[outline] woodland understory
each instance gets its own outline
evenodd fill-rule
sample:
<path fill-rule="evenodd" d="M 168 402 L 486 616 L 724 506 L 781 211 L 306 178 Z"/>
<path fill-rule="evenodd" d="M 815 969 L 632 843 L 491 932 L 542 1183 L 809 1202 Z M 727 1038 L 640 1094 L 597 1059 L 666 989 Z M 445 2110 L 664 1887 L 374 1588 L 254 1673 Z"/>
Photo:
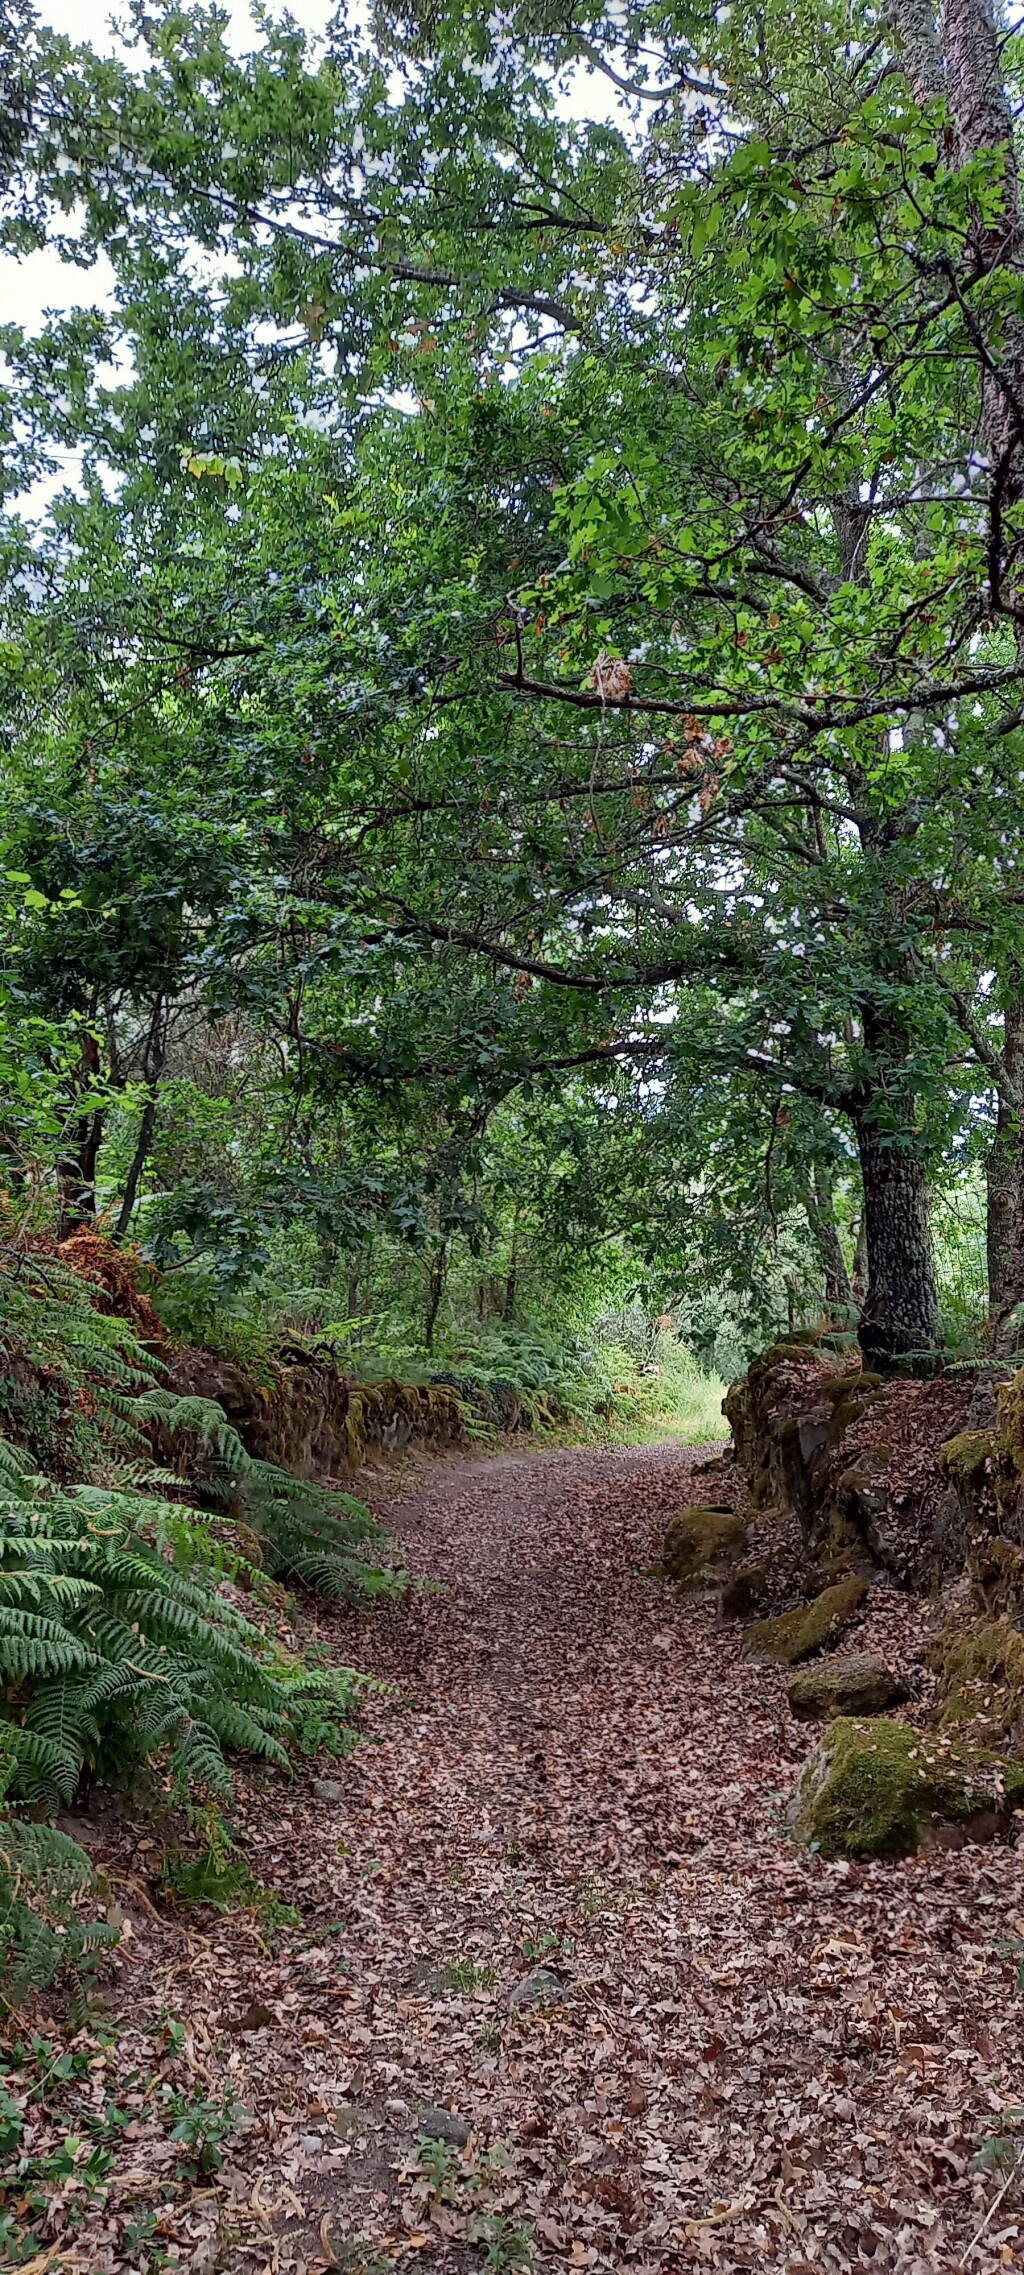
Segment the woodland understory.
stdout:
<path fill-rule="evenodd" d="M 532 2269 L 985 2275 L 1024 2262 L 1024 198 L 1024 31 L 1004 0 L 341 0 L 333 13 L 134 0 L 114 27 L 0 0 L 0 2209 L 0 2263 L 27 2275 L 512 2275 Z"/>

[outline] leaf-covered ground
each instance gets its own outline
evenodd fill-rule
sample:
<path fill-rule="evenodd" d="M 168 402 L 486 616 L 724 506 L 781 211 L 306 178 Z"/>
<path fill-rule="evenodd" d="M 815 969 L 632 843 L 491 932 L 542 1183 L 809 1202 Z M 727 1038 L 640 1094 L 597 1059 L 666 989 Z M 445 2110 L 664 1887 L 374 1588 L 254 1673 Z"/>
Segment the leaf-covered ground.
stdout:
<path fill-rule="evenodd" d="M 240 1792 L 239 1820 L 258 1876 L 302 1912 L 301 1929 L 254 1918 L 167 1913 L 113 1832 L 107 1857 L 132 1928 L 110 1996 L 132 2022 L 113 2043 L 83 2032 L 67 2097 L 123 2110 L 109 2174 L 87 2207 L 74 2172 L 39 2233 L 60 2267 L 273 2271 L 506 2268 L 586 2268 L 930 2271 L 1024 2266 L 1024 2215 L 1013 2146 L 1023 2128 L 1022 2016 L 1013 1939 L 1024 1934 L 1019 1852 L 999 1845 L 859 1868 L 796 1853 L 783 1833 L 783 1806 L 815 1733 L 791 1722 L 778 1674 L 747 1663 L 705 1599 L 680 1600 L 650 1568 L 667 1519 L 689 1500 L 722 1499 L 724 1476 L 700 1474 L 701 1454 L 657 1447 L 437 1464 L 391 1517 L 426 1590 L 330 1639 L 391 1688 L 368 1704 L 370 1738 L 321 1791 L 253 1778 Z M 213 2174 L 183 2174 L 172 2110 L 219 2102 L 229 2091 L 245 2111 Z M 918 1685 L 927 1607 L 884 1594 L 870 1605 L 863 1637 L 884 1644 Z M 469 2138 L 417 2147 L 423 2109 L 429 2126 Z"/>

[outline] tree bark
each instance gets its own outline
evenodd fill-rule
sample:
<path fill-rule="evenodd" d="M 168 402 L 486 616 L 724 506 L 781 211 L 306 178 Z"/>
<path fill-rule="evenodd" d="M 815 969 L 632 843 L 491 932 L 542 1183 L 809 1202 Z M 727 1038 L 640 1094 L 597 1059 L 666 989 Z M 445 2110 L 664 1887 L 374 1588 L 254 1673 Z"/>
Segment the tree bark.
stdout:
<path fill-rule="evenodd" d="M 425 1322 L 424 1343 L 428 1353 L 432 1351 L 437 1319 L 447 1280 L 449 1241 L 447 1235 L 441 1239 L 431 1264 L 428 1287 L 428 1298 Z"/>
<path fill-rule="evenodd" d="M 76 1124 L 74 1149 L 60 1159 L 57 1166 L 59 1201 L 58 1237 L 63 1240 L 80 1225 L 94 1221 L 96 1212 L 96 1169 L 103 1128 L 103 1116 L 99 1109 L 81 1116 Z M 78 1081 L 84 1090 L 99 1071 L 99 1047 L 95 1036 L 91 1033 L 86 1036 L 83 1046 Z"/>
<path fill-rule="evenodd" d="M 855 1309 L 853 1293 L 835 1217 L 831 1177 L 827 1170 L 817 1163 L 809 1179 L 804 1201 L 809 1224 L 817 1246 L 824 1279 L 825 1309 L 832 1317 L 849 1321 Z"/>
<path fill-rule="evenodd" d="M 897 33 L 903 67 L 915 101 L 923 107 L 945 92 L 943 56 L 932 0 L 891 0 L 889 15 Z"/>
<path fill-rule="evenodd" d="M 854 1115 L 864 1193 L 864 1229 L 867 1253 L 867 1284 L 858 1336 L 865 1359 L 883 1370 L 935 1346 L 938 1327 L 938 1302 L 930 1240 L 927 1169 L 910 1142 L 900 1142 L 900 1134 L 880 1127 L 869 1102 Z"/>
<path fill-rule="evenodd" d="M 142 1173 L 150 1148 L 156 1121 L 157 1099 L 154 1094 L 146 1101 L 141 1118 L 138 1139 L 126 1182 L 120 1209 L 113 1236 L 115 1243 L 120 1244 L 127 1233 L 135 1205 Z"/>
<path fill-rule="evenodd" d="M 155 1000 L 142 1068 L 150 1088 L 141 1116 L 139 1133 L 113 1237 L 116 1243 L 120 1243 L 127 1233 L 133 1212 L 143 1169 L 151 1147 L 158 1107 L 158 1084 L 166 1062 L 167 1038 L 164 1017 L 164 998 L 160 993 Z"/>

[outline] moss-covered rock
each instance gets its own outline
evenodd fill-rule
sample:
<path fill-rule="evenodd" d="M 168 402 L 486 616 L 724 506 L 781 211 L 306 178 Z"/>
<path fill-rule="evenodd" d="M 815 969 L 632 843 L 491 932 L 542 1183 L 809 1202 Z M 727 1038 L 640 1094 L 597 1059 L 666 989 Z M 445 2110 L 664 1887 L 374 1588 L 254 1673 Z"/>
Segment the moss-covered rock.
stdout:
<path fill-rule="evenodd" d="M 817 1847 L 826 1857 L 906 1855 L 928 1845 L 958 1845 L 964 1840 L 996 1837 L 1024 1796 L 1024 1764 L 1004 1761 L 988 1753 L 958 1746 L 948 1739 L 892 1721 L 866 1722 L 843 1718 L 835 1720 L 805 1766 L 789 1812 L 789 1824 L 799 1842 Z"/>
<path fill-rule="evenodd" d="M 746 1538 L 748 1519 L 725 1507 L 692 1506 L 673 1519 L 666 1536 L 662 1556 L 662 1570 L 683 1589 L 710 1583 L 721 1576 L 715 1567 L 731 1553 L 741 1550 Z"/>
<path fill-rule="evenodd" d="M 825 1379 L 820 1386 L 820 1394 L 833 1404 L 847 1401 L 852 1397 L 865 1401 L 867 1395 L 885 1387 L 882 1374 L 853 1365 Z"/>
<path fill-rule="evenodd" d="M 942 1446 L 938 1462 L 959 1506 L 961 1531 L 965 1549 L 970 1553 L 987 1537 L 995 1535 L 1024 1546 L 1024 1370 L 1020 1370 L 1005 1382 L 988 1381 L 989 1405 L 995 1402 L 995 1427 L 965 1429 Z"/>
<path fill-rule="evenodd" d="M 785 1665 L 794 1665 L 817 1654 L 854 1618 L 867 1593 L 867 1583 L 861 1576 L 855 1575 L 828 1588 L 812 1601 L 774 1618 L 756 1623 L 747 1630 L 744 1639 L 744 1649 L 747 1656 L 769 1659 Z"/>
<path fill-rule="evenodd" d="M 974 1601 L 978 1609 L 991 1617 L 1008 1616 L 1016 1622 L 1024 1611 L 1024 1550 L 1014 1541 L 996 1535 L 976 1539 L 967 1561 L 967 1571 Z"/>
<path fill-rule="evenodd" d="M 326 1480 L 362 1465 L 369 1451 L 396 1450 L 411 1441 L 437 1445 L 458 1444 L 465 1439 L 465 1424 L 457 1392 L 446 1384 L 407 1384 L 391 1379 L 355 1385 L 314 1352 L 267 1362 L 265 1381 L 240 1363 L 197 1349 L 176 1350 L 165 1363 L 165 1380 L 175 1392 L 217 1399 L 253 1457 L 273 1462 L 300 1477 Z"/>
<path fill-rule="evenodd" d="M 969 1483 L 990 1469 L 995 1451 L 994 1437 L 991 1431 L 968 1429 L 947 1440 L 939 1449 L 937 1460 L 941 1474 L 952 1482 Z"/>
<path fill-rule="evenodd" d="M 723 1620 L 747 1620 L 762 1607 L 769 1598 L 770 1584 L 766 1569 L 761 1563 L 739 1567 L 721 1589 L 718 1606 L 719 1617 Z"/>
<path fill-rule="evenodd" d="M 933 1657 L 942 1669 L 940 1727 L 963 1743 L 1024 1753 L 1024 1636 L 1005 1616 L 941 1639 Z"/>
<path fill-rule="evenodd" d="M 790 1507 L 806 1466 L 827 1441 L 830 1409 L 819 1396 L 821 1383 L 836 1378 L 836 1354 L 792 1338 L 778 1344 L 754 1361 L 745 1377 L 731 1385 L 723 1401 L 723 1410 L 731 1428 L 737 1461 L 745 1472 L 754 1507 Z M 800 1426 L 815 1407 L 819 1410 L 809 1436 Z"/>
<path fill-rule="evenodd" d="M 859 1717 L 880 1714 L 908 1697 L 907 1690 L 879 1656 L 869 1653 L 852 1653 L 830 1657 L 806 1668 L 791 1678 L 787 1686 L 787 1697 L 793 1715 L 800 1720 L 831 1720 L 838 1716 Z"/>

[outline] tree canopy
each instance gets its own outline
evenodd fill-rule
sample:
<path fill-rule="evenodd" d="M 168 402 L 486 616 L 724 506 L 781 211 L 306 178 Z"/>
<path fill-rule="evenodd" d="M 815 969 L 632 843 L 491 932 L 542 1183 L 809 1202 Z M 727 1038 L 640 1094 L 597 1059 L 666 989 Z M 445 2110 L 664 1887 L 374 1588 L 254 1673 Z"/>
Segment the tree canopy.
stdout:
<path fill-rule="evenodd" d="M 99 1208 L 158 1255 L 209 1254 L 237 1281 L 286 1226 L 353 1286 L 378 1235 L 421 1258 L 426 1338 L 461 1255 L 511 1318 L 523 1239 L 555 1283 L 602 1268 L 661 1307 L 732 1284 L 761 1326 L 782 1303 L 859 1319 L 863 1349 L 884 1363 L 921 1357 L 944 1333 L 929 1214 L 933 1193 L 987 1172 L 990 1332 L 1012 1345 L 1024 1289 L 1021 823 L 1024 265 L 1015 141 L 1021 38 L 983 7 L 837 4 L 565 11 L 529 0 L 483 18 L 445 7 L 338 17 L 323 43 L 268 17 L 239 55 L 216 8 L 133 9 L 130 44 L 103 57 L 26 22 L 11 58 L 4 243 L 19 258 L 46 244 L 82 273 L 82 304 L 31 332 L 4 330 L 5 1051 L 13 1069 L 5 1133 L 15 1174 L 49 1161 L 66 1225 Z M 100 253 L 114 282 L 105 301 L 89 285 Z M 581 119 L 588 85 L 615 96 Z"/>

